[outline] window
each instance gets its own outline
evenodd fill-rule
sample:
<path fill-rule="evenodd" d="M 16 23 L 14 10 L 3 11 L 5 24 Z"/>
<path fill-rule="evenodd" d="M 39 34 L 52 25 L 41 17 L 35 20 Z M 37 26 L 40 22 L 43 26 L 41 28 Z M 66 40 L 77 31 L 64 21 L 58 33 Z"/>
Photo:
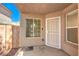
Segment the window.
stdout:
<path fill-rule="evenodd" d="M 77 19 L 77 14 L 78 16 L 77 10 L 75 10 L 67 14 L 66 25 L 66 38 L 67 42 L 69 42 L 76 45 L 78 44 L 78 32 Z"/>
<path fill-rule="evenodd" d="M 26 19 L 26 37 L 40 37 L 40 19 Z"/>

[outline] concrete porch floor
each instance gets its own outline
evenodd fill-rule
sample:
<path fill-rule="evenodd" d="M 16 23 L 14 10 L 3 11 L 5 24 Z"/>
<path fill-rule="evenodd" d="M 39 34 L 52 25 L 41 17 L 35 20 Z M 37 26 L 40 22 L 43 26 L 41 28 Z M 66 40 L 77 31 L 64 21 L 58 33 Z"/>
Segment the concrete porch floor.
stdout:
<path fill-rule="evenodd" d="M 23 56 L 70 56 L 68 54 L 63 51 L 63 50 L 50 47 L 46 46 L 43 47 L 39 48 L 36 48 L 36 47 L 32 50 L 28 50 L 24 48 L 22 49 L 23 53 Z"/>

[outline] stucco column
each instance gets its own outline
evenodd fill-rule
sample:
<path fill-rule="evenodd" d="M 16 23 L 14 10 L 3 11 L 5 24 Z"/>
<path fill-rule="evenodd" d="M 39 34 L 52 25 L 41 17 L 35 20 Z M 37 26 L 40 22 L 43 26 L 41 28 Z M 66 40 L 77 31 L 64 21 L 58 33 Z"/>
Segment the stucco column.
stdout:
<path fill-rule="evenodd" d="M 79 55 L 79 3 L 78 5 L 78 57 Z"/>

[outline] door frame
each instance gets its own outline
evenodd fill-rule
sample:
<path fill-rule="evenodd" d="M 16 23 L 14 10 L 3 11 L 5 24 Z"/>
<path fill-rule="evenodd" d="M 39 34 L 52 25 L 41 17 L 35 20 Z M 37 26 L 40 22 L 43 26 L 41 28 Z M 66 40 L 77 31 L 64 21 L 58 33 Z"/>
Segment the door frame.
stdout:
<path fill-rule="evenodd" d="M 59 18 L 59 49 L 61 49 L 61 16 L 57 16 L 57 17 L 46 18 L 45 25 L 45 45 L 49 46 L 47 43 L 47 20 L 56 19 L 54 18 Z M 51 45 L 50 47 L 52 47 Z"/>

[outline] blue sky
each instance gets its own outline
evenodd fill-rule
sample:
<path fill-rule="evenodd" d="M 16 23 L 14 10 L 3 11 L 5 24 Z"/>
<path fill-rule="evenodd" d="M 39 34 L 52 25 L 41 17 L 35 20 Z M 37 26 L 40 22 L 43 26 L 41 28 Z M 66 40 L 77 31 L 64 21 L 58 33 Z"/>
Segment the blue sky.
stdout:
<path fill-rule="evenodd" d="M 13 23 L 17 23 L 20 22 L 21 17 L 20 19 L 21 15 L 20 10 L 18 8 L 15 4 L 11 3 L 3 3 L 3 5 L 9 9 L 12 13 L 10 17 L 11 18 Z"/>

